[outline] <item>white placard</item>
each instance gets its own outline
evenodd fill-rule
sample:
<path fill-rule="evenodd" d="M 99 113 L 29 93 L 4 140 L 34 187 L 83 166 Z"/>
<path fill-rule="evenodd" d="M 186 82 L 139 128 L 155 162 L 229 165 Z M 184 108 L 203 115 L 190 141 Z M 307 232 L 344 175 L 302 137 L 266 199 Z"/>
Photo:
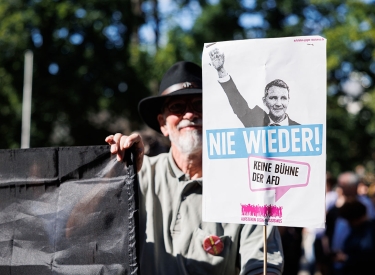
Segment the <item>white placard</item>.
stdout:
<path fill-rule="evenodd" d="M 325 215 L 326 111 L 326 39 L 319 36 L 306 36 L 266 39 L 255 39 L 219 42 L 205 44 L 202 57 L 203 79 L 203 133 L 204 137 L 203 148 L 203 217 L 204 221 L 215 222 L 307 227 L 324 228 Z"/>

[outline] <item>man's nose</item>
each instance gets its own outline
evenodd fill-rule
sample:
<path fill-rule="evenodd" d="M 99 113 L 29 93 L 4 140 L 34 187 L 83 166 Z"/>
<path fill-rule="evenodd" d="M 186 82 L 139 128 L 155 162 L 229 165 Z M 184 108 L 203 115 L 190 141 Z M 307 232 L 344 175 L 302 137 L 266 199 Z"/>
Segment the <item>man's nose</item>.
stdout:
<path fill-rule="evenodd" d="M 195 118 L 197 116 L 194 112 L 186 111 L 183 117 L 183 119 L 191 120 Z"/>
<path fill-rule="evenodd" d="M 189 104 L 186 109 L 183 117 L 187 119 L 191 119 L 199 116 L 193 109 Z"/>

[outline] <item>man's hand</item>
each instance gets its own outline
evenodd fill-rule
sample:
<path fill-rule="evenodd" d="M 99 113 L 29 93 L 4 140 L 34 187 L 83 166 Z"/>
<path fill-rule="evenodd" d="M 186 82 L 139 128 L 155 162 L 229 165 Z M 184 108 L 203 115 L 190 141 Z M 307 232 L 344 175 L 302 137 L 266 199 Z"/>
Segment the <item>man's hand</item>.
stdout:
<path fill-rule="evenodd" d="M 221 78 L 227 75 L 227 74 L 223 66 L 225 66 L 224 65 L 225 58 L 224 53 L 221 53 L 218 48 L 214 48 L 209 52 L 209 56 L 210 56 L 212 66 L 217 70 L 219 77 L 220 78 Z"/>
<path fill-rule="evenodd" d="M 117 160 L 122 161 L 125 155 L 125 150 L 131 149 L 135 155 L 135 160 L 137 169 L 137 173 L 141 169 L 143 161 L 144 153 L 144 145 L 141 137 L 138 133 L 134 133 L 129 136 L 123 135 L 120 133 L 116 133 L 115 135 L 111 135 L 106 137 L 105 141 L 111 146 L 110 150 L 112 154 L 117 154 Z"/>

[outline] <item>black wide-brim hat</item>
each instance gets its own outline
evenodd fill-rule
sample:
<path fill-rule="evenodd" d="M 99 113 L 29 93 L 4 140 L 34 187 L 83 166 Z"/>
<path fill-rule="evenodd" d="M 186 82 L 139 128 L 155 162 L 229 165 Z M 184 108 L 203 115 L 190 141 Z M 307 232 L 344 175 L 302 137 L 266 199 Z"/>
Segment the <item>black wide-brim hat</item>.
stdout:
<path fill-rule="evenodd" d="M 163 76 L 159 89 L 158 95 L 145 98 L 140 101 L 138 105 L 138 110 L 144 122 L 150 127 L 159 133 L 161 132 L 159 123 L 157 119 L 158 114 L 162 114 L 162 108 L 165 100 L 171 97 L 183 95 L 189 95 L 202 94 L 202 71 L 201 67 L 194 63 L 185 61 L 181 61 L 174 64 Z"/>

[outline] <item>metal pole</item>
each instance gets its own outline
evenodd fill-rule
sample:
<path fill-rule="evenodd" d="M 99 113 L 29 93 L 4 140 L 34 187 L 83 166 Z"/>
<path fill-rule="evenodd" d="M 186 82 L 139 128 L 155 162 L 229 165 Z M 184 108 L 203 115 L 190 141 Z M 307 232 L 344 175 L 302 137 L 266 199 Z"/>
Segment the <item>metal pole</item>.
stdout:
<path fill-rule="evenodd" d="M 263 270 L 263 274 L 266 275 L 267 273 L 267 226 L 265 225 L 263 226 L 264 244 L 264 259 Z"/>
<path fill-rule="evenodd" d="M 30 49 L 25 52 L 24 75 L 23 97 L 22 112 L 22 120 L 21 143 L 21 148 L 30 148 L 30 135 L 31 113 L 32 89 L 33 62 L 33 53 Z"/>

